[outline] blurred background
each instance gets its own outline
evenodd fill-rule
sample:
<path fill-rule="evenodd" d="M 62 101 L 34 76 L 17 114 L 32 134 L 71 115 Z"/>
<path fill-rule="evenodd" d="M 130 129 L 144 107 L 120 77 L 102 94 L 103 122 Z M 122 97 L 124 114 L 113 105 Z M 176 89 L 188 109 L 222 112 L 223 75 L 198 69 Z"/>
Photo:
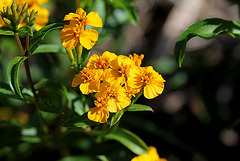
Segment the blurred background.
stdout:
<path fill-rule="evenodd" d="M 120 126 L 128 129 L 136 134 L 148 144 L 157 148 L 160 156 L 166 158 L 170 161 L 187 161 L 240 160 L 239 152 L 240 112 L 240 41 L 224 35 L 220 35 L 210 40 L 195 38 L 189 41 L 186 51 L 187 53 L 181 69 L 177 65 L 173 54 L 174 44 L 181 33 L 191 24 L 199 20 L 207 18 L 221 18 L 238 21 L 238 10 L 237 1 L 223 0 L 143 0 L 131 1 L 136 10 L 131 6 L 126 10 L 112 6 L 112 0 L 82 0 L 82 6 L 87 12 L 97 10 L 104 21 L 104 28 L 99 30 L 100 36 L 96 46 L 91 50 L 91 54 L 102 54 L 105 50 L 119 54 L 127 55 L 133 53 L 144 54 L 143 66 L 152 65 L 166 80 L 164 92 L 155 99 L 148 100 L 141 96 L 137 103 L 149 105 L 154 109 L 154 113 L 144 112 L 126 113 L 121 120 Z M 72 72 L 69 68 L 71 64 L 64 53 L 57 54 L 41 54 L 30 57 L 31 71 L 35 82 L 45 78 L 61 82 L 69 87 L 72 77 Z M 119 143 L 113 142 L 94 144 L 83 137 L 79 139 L 73 134 L 69 140 L 72 150 L 72 154 L 78 155 L 84 152 L 93 150 L 95 154 L 106 154 L 114 161 L 129 160 L 135 155 Z M 30 111 L 27 105 L 11 98 L 0 97 L 0 119 L 5 120 L 12 118 L 23 123 L 30 121 L 29 115 Z M 18 54 L 18 49 L 11 37 L 0 37 L 0 81 L 7 81 L 6 71 L 9 61 Z M 43 6 L 49 9 L 50 13 L 49 23 L 62 22 L 64 15 L 70 12 L 76 12 L 75 0 L 50 0 Z M 44 43 L 61 45 L 58 31 L 53 31 L 45 38 Z M 59 153 L 51 149 L 40 149 L 47 155 L 52 156 L 52 160 L 57 160 Z M 25 71 L 20 69 L 20 85 L 27 87 Z M 12 150 L 1 144 L 0 157 L 4 159 L 6 154 Z M 36 157 L 40 152 L 35 152 L 29 157 Z"/>

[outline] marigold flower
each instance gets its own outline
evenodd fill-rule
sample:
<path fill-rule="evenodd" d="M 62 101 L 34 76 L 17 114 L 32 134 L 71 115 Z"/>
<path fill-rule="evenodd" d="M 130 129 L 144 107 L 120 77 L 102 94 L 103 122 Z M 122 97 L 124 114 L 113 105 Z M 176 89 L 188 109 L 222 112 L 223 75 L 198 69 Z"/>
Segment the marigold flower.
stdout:
<path fill-rule="evenodd" d="M 109 112 L 107 108 L 108 104 L 107 105 L 107 100 L 101 97 L 98 97 L 97 100 L 94 101 L 96 107 L 91 108 L 88 113 L 88 118 L 93 121 L 101 123 L 105 123 L 109 117 Z"/>
<path fill-rule="evenodd" d="M 120 85 L 112 85 L 106 82 L 102 82 L 100 86 L 100 92 L 95 95 L 96 98 L 101 97 L 106 98 L 108 102 L 108 106 L 107 107 L 110 112 L 117 112 L 130 105 L 131 101 L 129 97 L 128 97 L 125 89 Z"/>
<path fill-rule="evenodd" d="M 160 158 L 155 147 L 151 146 L 149 148 L 149 152 L 135 157 L 130 161 L 168 161 L 164 158 Z"/>
<path fill-rule="evenodd" d="M 165 79 L 164 80 L 160 74 L 155 71 L 154 70 L 152 66 L 147 66 L 149 67 L 143 67 L 139 68 L 140 70 L 140 72 L 135 74 L 136 75 L 131 75 L 128 79 L 128 85 L 133 88 L 137 88 L 141 89 L 143 86 L 143 93 L 146 98 L 151 99 L 156 97 L 163 92 Z"/>
<path fill-rule="evenodd" d="M 76 11 L 76 13 L 70 13 L 64 17 L 64 21 L 71 20 L 76 20 L 80 22 L 83 27 L 84 25 L 84 29 L 86 25 L 89 25 L 95 27 L 102 27 L 102 20 L 97 12 L 90 12 L 86 17 L 86 13 L 82 8 L 78 8 Z"/>
<path fill-rule="evenodd" d="M 136 66 L 140 67 L 140 66 L 142 62 L 142 58 L 143 60 L 144 56 L 143 54 L 139 55 L 135 54 L 131 55 L 130 53 L 129 58 L 132 59 L 134 61 Z"/>
<path fill-rule="evenodd" d="M 97 69 L 107 69 L 109 68 L 111 63 L 117 56 L 117 55 L 108 51 L 106 51 L 101 55 L 103 56 L 98 56 L 97 54 L 93 54 L 89 59 L 87 65 L 88 68 Z"/>
<path fill-rule="evenodd" d="M 84 26 L 81 25 L 78 21 L 72 20 L 69 25 L 64 25 L 64 27 L 61 31 L 60 34 L 60 39 L 63 46 L 68 50 L 70 50 L 76 47 L 77 44 L 79 43 L 84 47 L 89 50 L 90 49 L 94 46 L 98 38 L 98 33 L 96 30 L 92 29 L 90 29 L 84 30 Z"/>
<path fill-rule="evenodd" d="M 102 74 L 101 71 L 94 70 L 94 69 L 85 68 L 78 74 L 74 76 L 72 83 L 72 87 L 75 87 L 79 85 L 80 90 L 83 94 L 87 94 L 100 91 L 99 90 L 100 82 L 100 78 Z"/>

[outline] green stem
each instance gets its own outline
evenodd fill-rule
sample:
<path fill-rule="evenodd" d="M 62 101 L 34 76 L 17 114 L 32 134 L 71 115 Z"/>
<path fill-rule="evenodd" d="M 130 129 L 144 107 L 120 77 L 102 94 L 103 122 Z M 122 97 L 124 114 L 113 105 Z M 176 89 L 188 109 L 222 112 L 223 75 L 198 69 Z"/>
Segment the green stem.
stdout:
<path fill-rule="evenodd" d="M 40 124 L 44 133 L 47 133 L 48 131 L 47 127 L 44 123 L 43 118 L 40 111 L 38 107 L 38 99 L 35 88 L 34 89 L 34 84 L 32 79 L 30 70 L 29 65 L 28 59 L 27 58 L 24 62 L 25 72 L 26 70 L 27 79 L 31 89 L 34 96 L 34 102 L 37 109 L 37 111 L 39 119 Z M 29 35 L 27 32 L 26 43 L 26 52 L 23 47 L 20 39 L 18 33 L 15 33 L 14 36 L 14 38 L 19 48 L 22 55 L 23 56 L 28 56 L 29 46 Z"/>

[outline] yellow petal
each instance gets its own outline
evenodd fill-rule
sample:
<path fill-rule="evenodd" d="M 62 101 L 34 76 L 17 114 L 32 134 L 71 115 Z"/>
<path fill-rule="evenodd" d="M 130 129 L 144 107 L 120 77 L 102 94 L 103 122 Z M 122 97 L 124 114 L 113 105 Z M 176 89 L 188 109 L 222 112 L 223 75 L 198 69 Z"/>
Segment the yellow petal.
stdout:
<path fill-rule="evenodd" d="M 86 13 L 82 8 L 78 8 L 76 11 L 76 14 L 80 15 L 80 18 L 85 18 L 86 14 Z"/>
<path fill-rule="evenodd" d="M 61 29 L 60 35 L 60 39 L 63 46 L 68 50 L 70 50 L 74 48 L 77 44 L 79 40 L 77 39 L 72 31 L 72 29 L 67 25 L 66 24 L 62 30 Z"/>
<path fill-rule="evenodd" d="M 87 65 L 87 67 L 92 68 L 92 69 L 96 67 L 95 66 L 94 64 L 98 62 L 99 58 L 100 57 L 96 54 L 93 54 L 89 59 Z"/>
<path fill-rule="evenodd" d="M 75 87 L 79 85 L 83 82 L 81 78 L 81 74 L 77 74 L 77 76 L 76 74 L 74 78 L 73 78 L 71 86 L 74 87 Z"/>
<path fill-rule="evenodd" d="M 110 51 L 105 51 L 102 55 L 102 57 L 107 57 L 109 62 L 112 61 L 117 58 L 117 55 L 114 53 L 108 52 Z"/>
<path fill-rule="evenodd" d="M 98 32 L 96 30 L 92 29 L 88 29 L 86 30 L 81 32 L 80 37 L 80 44 L 88 50 L 90 50 L 95 44 L 98 38 Z"/>
<path fill-rule="evenodd" d="M 102 20 L 97 12 L 91 12 L 87 15 L 86 19 L 87 17 L 87 25 L 89 25 L 95 27 L 102 27 L 103 23 L 102 25 Z"/>
<path fill-rule="evenodd" d="M 38 7 L 38 8 L 35 7 L 34 9 L 38 11 L 38 13 L 37 18 L 35 22 L 34 27 L 37 31 L 41 29 L 41 28 L 46 26 L 49 20 L 49 11 L 47 9 Z M 31 8 L 33 8 L 32 6 Z"/>
<path fill-rule="evenodd" d="M 144 92 L 143 92 L 145 97 L 148 99 L 152 99 L 156 97 L 161 93 L 162 93 L 163 89 L 162 86 L 159 86 L 154 84 L 150 84 L 144 87 Z"/>
<path fill-rule="evenodd" d="M 109 117 L 109 113 L 107 109 L 106 108 L 102 108 L 94 107 L 95 108 L 91 108 L 88 113 L 88 118 L 93 121 L 103 123 L 107 122 L 107 120 Z"/>
<path fill-rule="evenodd" d="M 90 83 L 84 83 L 80 84 L 79 88 L 80 86 L 80 91 L 84 94 L 89 94 L 90 90 L 89 92 L 89 87 Z"/>
<path fill-rule="evenodd" d="M 88 88 L 89 92 L 87 93 L 98 92 L 99 91 L 100 85 L 100 80 L 93 80 L 95 81 L 91 81 L 89 84 L 89 90 Z"/>
<path fill-rule="evenodd" d="M 64 21 L 77 20 L 79 19 L 80 15 L 79 15 L 75 13 L 68 13 L 70 14 L 66 15 L 65 14 Z"/>

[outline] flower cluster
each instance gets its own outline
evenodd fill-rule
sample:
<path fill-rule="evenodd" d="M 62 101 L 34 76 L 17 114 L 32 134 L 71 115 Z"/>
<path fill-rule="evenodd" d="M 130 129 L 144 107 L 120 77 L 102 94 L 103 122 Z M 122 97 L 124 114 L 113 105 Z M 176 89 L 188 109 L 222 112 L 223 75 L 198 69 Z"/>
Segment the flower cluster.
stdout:
<path fill-rule="evenodd" d="M 86 67 L 81 70 L 79 74 L 75 75 L 72 82 L 72 87 L 75 87 L 79 85 L 80 91 L 85 94 L 93 93 L 96 99 L 94 103 L 96 107 L 91 108 L 88 113 L 88 118 L 93 121 L 103 123 L 105 123 L 109 117 L 109 112 L 117 112 L 130 105 L 131 103 L 131 99 L 137 95 L 142 93 L 146 98 L 151 99 L 161 94 L 164 88 L 164 84 L 165 80 L 150 66 L 146 67 L 141 67 L 142 60 L 145 55 L 140 55 L 135 54 L 127 56 L 122 55 L 118 56 L 116 54 L 106 51 L 100 56 L 94 54 L 90 57 Z"/>
<path fill-rule="evenodd" d="M 102 27 L 102 20 L 98 14 L 97 12 L 90 12 L 87 16 L 86 13 L 82 8 L 78 8 L 75 13 L 70 13 L 64 17 L 64 21 L 70 21 L 69 25 L 65 25 L 63 29 L 61 30 L 60 35 L 60 39 L 62 44 L 67 50 L 71 50 L 77 46 L 77 44 L 79 44 L 89 50 L 90 49 L 94 46 L 98 38 L 98 33 L 96 30 L 92 29 L 85 29 L 87 24 L 88 25 L 95 27 Z"/>
<path fill-rule="evenodd" d="M 135 157 L 130 161 L 168 161 L 164 158 L 160 158 L 155 147 L 151 146 L 149 148 L 149 152 Z"/>
<path fill-rule="evenodd" d="M 26 5 L 30 12 L 35 13 L 32 15 L 32 19 L 35 15 L 37 17 L 35 18 L 34 19 L 34 27 L 37 31 L 43 27 L 48 23 L 49 17 L 49 11 L 45 8 L 39 7 L 44 4 L 49 0 L 46 0 L 7 0 L 1 0 L 0 7 L 0 11 L 4 13 L 6 11 L 8 14 L 9 12 L 10 17 L 6 17 L 10 19 L 12 15 L 17 20 L 21 19 L 21 21 L 19 25 L 19 27 L 27 25 L 30 25 L 25 21 L 27 20 L 23 21 L 26 15 L 28 14 L 27 11 L 25 13 L 21 11 L 24 9 L 24 5 L 25 7 Z M 1 16 L 0 19 L 0 28 L 5 26 L 8 25 L 8 21 L 6 25 L 6 20 L 4 21 Z M 17 1 L 15 2 L 18 6 L 16 9 L 16 13 L 14 16 L 13 7 L 10 7 L 14 1 Z M 29 15 L 26 17 L 30 17 L 30 13 Z M 37 10 L 37 14 L 35 14 L 36 12 Z M 9 7 L 5 7 L 8 6 L 10 6 Z M 22 5 L 23 7 L 23 8 L 21 7 Z M 23 15 L 20 14 L 22 13 Z"/>

